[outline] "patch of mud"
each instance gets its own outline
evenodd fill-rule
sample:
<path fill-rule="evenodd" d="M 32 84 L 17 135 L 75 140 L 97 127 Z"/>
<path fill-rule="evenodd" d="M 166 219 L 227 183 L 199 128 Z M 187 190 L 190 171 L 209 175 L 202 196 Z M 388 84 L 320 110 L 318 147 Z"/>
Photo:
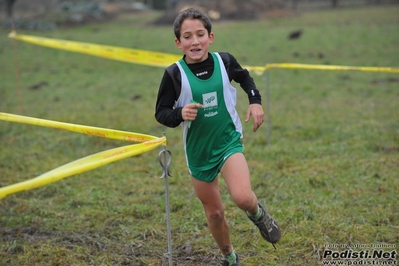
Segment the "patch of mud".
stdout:
<path fill-rule="evenodd" d="M 13 228 L 0 228 L 0 238 L 2 243 L 8 243 L 2 251 L 11 256 L 24 253 L 24 247 L 25 243 L 34 246 L 38 246 L 44 244 L 50 244 L 59 248 L 64 248 L 70 250 L 85 250 L 85 253 L 95 256 L 108 253 L 112 264 L 119 265 L 125 265 L 146 266 L 145 261 L 150 259 L 159 258 L 159 265 L 168 265 L 167 249 L 166 238 L 164 248 L 148 248 L 149 244 L 139 239 L 133 242 L 124 243 L 116 236 L 108 236 L 105 231 L 95 231 L 86 233 L 74 232 L 62 232 L 42 229 L 37 225 L 32 226 Z M 213 254 L 204 250 L 196 250 L 191 243 L 188 242 L 183 245 L 173 246 L 172 255 L 174 265 L 213 265 L 217 264 L 220 258 L 216 249 Z"/>

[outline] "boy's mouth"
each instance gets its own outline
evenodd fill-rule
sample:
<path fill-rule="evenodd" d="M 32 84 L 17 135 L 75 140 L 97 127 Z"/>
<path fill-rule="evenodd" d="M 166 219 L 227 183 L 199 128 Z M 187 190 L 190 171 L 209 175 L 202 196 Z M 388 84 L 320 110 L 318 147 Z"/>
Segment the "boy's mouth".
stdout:
<path fill-rule="evenodd" d="M 198 52 L 202 50 L 199 48 L 195 48 L 197 49 L 191 49 L 191 52 Z"/>

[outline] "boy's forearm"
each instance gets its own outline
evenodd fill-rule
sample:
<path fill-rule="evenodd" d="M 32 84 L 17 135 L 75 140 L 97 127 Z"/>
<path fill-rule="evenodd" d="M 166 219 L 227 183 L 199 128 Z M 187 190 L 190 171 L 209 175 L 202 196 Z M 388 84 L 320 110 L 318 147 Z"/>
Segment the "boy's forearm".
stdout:
<path fill-rule="evenodd" d="M 158 122 L 163 125 L 169 127 L 173 128 L 179 126 L 181 122 L 183 122 L 181 111 L 182 108 L 176 108 L 174 109 L 160 109 L 156 111 L 155 117 Z"/>

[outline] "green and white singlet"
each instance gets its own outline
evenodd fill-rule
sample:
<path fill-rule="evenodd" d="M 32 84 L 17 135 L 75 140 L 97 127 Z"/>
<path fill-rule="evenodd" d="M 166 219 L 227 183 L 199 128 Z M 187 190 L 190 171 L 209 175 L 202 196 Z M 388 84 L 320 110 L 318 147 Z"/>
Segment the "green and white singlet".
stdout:
<path fill-rule="evenodd" d="M 183 129 L 183 141 L 187 164 L 190 174 L 196 179 L 208 182 L 212 182 L 218 174 L 226 159 L 231 155 L 238 152 L 243 152 L 242 141 L 242 125 L 235 107 L 236 103 L 236 90 L 231 84 L 222 60 L 218 53 L 209 53 L 213 56 L 214 62 L 214 70 L 212 75 L 209 79 L 205 80 L 200 79 L 193 74 L 183 59 L 176 62 L 181 72 L 181 93 L 174 107 L 182 107 L 191 102 L 201 103 L 205 108 L 199 109 L 196 119 L 190 122 L 185 120 L 182 125 Z"/>

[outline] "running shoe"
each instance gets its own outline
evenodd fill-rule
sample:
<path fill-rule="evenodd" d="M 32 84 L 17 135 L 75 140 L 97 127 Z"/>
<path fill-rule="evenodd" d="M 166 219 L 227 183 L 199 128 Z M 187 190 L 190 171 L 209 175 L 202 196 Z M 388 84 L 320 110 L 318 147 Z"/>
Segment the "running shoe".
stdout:
<path fill-rule="evenodd" d="M 259 220 L 254 220 L 250 217 L 248 216 L 251 221 L 258 227 L 261 234 L 264 239 L 269 242 L 272 243 L 273 247 L 276 248 L 274 245 L 276 243 L 280 240 L 281 236 L 281 232 L 279 226 L 277 222 L 265 209 L 258 201 L 259 208 L 261 209 L 262 213 L 258 219 Z"/>

